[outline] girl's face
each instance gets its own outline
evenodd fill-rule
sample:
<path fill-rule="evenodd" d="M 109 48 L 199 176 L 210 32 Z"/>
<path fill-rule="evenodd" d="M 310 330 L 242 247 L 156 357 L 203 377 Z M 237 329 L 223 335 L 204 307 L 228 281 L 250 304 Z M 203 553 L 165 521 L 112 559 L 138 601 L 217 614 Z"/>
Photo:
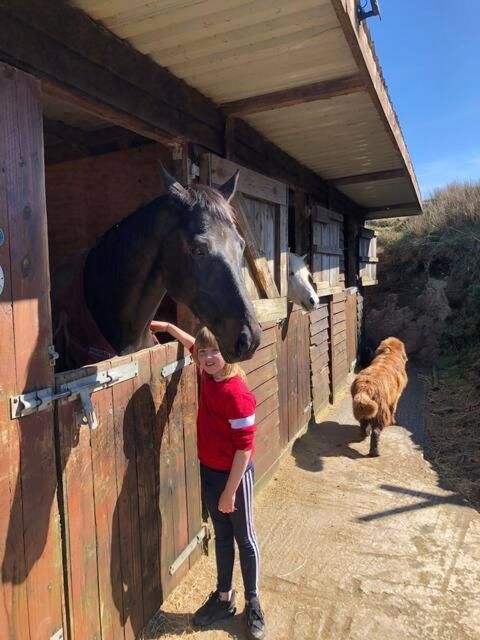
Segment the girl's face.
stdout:
<path fill-rule="evenodd" d="M 203 349 L 198 349 L 197 355 L 200 368 L 207 373 L 214 377 L 219 374 L 226 364 L 220 351 L 218 348 L 207 348 Z"/>

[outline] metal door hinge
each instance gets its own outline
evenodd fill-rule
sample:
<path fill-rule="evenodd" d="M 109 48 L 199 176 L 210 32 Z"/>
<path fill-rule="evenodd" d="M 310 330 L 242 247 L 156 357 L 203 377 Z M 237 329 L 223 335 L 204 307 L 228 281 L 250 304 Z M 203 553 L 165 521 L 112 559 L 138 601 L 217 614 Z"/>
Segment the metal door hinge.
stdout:
<path fill-rule="evenodd" d="M 105 371 L 71 381 L 60 385 L 57 392 L 49 387 L 24 394 L 10 397 L 10 413 L 12 419 L 20 418 L 35 413 L 49 409 L 54 402 L 64 402 L 81 399 L 83 418 L 91 429 L 95 429 L 98 425 L 91 398 L 91 394 L 137 376 L 138 372 L 138 363 L 134 361 L 127 364 L 112 368 Z"/>
<path fill-rule="evenodd" d="M 162 378 L 166 378 L 168 377 L 177 371 L 192 363 L 193 359 L 191 355 L 187 355 L 182 359 L 175 361 L 164 366 L 161 371 Z"/>

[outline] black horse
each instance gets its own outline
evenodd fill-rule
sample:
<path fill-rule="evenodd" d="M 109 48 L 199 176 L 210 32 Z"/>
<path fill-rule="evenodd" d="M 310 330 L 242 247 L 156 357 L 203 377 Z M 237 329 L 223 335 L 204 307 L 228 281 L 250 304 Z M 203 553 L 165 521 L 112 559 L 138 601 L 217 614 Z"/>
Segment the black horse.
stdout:
<path fill-rule="evenodd" d="M 235 192 L 238 179 L 238 172 L 217 190 L 200 185 L 184 188 L 160 166 L 163 185 L 167 195 L 159 197 L 131 214 L 104 234 L 93 249 L 78 259 L 75 266 L 63 267 L 55 283 L 53 303 L 57 349 L 64 359 L 63 368 L 78 367 L 117 355 L 129 353 L 155 345 L 149 326 L 166 292 L 177 302 L 185 304 L 217 337 L 225 361 L 233 362 L 250 358 L 258 347 L 261 331 L 244 285 L 241 269 L 244 242 L 237 230 L 233 211 L 229 203 Z"/>

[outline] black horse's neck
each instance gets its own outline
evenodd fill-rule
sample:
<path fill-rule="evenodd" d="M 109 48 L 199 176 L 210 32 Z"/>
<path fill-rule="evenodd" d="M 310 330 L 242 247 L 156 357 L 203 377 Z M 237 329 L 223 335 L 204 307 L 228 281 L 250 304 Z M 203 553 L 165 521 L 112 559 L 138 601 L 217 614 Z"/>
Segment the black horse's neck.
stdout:
<path fill-rule="evenodd" d="M 132 350 L 136 350 L 152 345 L 149 324 L 165 294 L 165 290 L 160 269 L 163 241 L 171 226 L 169 198 L 165 196 L 156 199 L 130 215 L 103 235 L 95 248 L 89 252 L 84 271 L 84 292 L 88 308 L 102 334 L 118 354 Z"/>

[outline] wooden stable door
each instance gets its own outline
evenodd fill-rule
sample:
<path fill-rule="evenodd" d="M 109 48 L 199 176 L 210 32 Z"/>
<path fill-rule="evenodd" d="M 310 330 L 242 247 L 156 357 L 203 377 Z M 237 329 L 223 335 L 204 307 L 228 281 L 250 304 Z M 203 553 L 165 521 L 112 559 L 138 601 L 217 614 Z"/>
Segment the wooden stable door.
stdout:
<path fill-rule="evenodd" d="M 5 640 L 43 640 L 58 637 L 64 631 L 62 552 L 58 511 L 53 412 L 52 408 L 11 420 L 9 399 L 20 394 L 53 385 L 53 369 L 50 365 L 48 347 L 52 343 L 49 294 L 50 290 L 44 176 L 42 112 L 39 81 L 5 64 L 0 64 L 0 386 L 0 639 Z"/>
<path fill-rule="evenodd" d="M 113 377 L 124 368 L 131 368 L 126 379 L 91 395 L 98 426 L 93 430 L 84 422 L 79 401 L 60 403 L 58 409 L 59 453 L 62 472 L 62 488 L 69 623 L 72 640 L 134 640 L 160 607 L 163 601 L 199 556 L 199 546 L 181 564 L 176 561 L 202 529 L 199 471 L 196 447 L 196 417 L 197 397 L 196 368 L 192 363 L 170 373 L 163 369 L 171 363 L 180 363 L 184 353 L 177 343 L 170 343 L 56 376 L 57 389 L 80 383 L 92 374 L 97 376 L 108 369 Z"/>

